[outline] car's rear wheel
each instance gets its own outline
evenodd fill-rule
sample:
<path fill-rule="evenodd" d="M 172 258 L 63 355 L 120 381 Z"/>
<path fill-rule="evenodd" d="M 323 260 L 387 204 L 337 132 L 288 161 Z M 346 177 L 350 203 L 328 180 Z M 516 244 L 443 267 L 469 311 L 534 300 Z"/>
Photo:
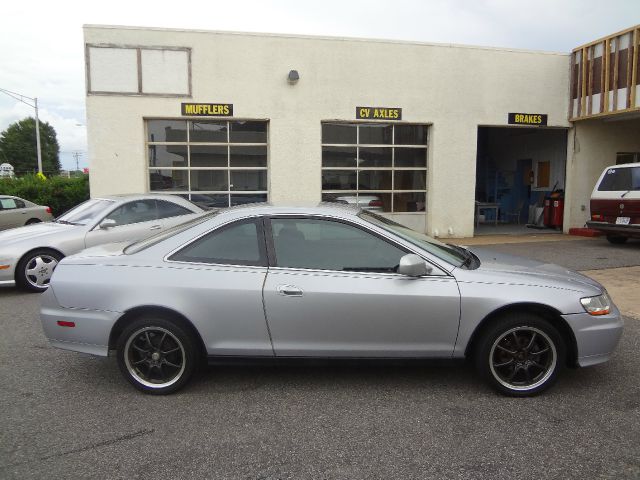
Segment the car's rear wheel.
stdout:
<path fill-rule="evenodd" d="M 172 393 L 180 389 L 187 383 L 193 372 L 197 357 L 197 350 L 196 343 L 190 334 L 174 322 L 168 319 L 149 316 L 139 318 L 134 321 L 120 335 L 117 345 L 117 356 L 120 369 L 125 378 L 136 388 L 146 393 L 155 394 L 167 394 Z"/>
<path fill-rule="evenodd" d="M 35 292 L 43 292 L 48 288 L 53 272 L 59 262 L 64 257 L 60 253 L 49 249 L 40 249 L 29 252 L 18 262 L 15 275 L 17 285 L 26 291 Z"/>
<path fill-rule="evenodd" d="M 494 389 L 506 395 L 522 397 L 536 395 L 551 387 L 556 380 L 558 372 L 564 363 L 565 353 L 565 346 L 561 336 L 551 323 L 537 316 L 523 313 L 509 316 L 501 319 L 490 326 L 479 339 L 476 350 L 476 365 L 480 373 Z"/>
<path fill-rule="evenodd" d="M 609 242 L 613 244 L 623 244 L 628 241 L 628 237 L 622 236 L 611 235 L 607 235 L 606 237 Z"/>
<path fill-rule="evenodd" d="M 42 221 L 36 218 L 31 218 L 24 224 L 26 225 L 30 225 L 38 223 L 42 223 L 40 222 Z"/>

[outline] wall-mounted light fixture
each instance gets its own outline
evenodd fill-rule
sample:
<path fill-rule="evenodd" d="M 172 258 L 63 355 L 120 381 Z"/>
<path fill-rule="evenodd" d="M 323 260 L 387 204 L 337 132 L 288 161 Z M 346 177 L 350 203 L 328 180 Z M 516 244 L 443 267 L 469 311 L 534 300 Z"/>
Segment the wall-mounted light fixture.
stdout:
<path fill-rule="evenodd" d="M 297 83 L 300 77 L 298 71 L 296 70 L 291 70 L 288 74 L 288 75 L 287 79 L 289 84 L 293 85 Z"/>

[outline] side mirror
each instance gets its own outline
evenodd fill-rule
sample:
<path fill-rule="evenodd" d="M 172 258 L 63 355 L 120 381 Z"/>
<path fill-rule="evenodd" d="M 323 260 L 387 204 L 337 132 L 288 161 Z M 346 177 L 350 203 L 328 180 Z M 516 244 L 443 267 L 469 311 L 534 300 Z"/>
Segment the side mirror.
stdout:
<path fill-rule="evenodd" d="M 408 254 L 400 258 L 400 263 L 398 269 L 398 273 L 412 277 L 418 277 L 428 275 L 433 271 L 433 268 L 426 263 L 422 258 L 414 254 Z"/>
<path fill-rule="evenodd" d="M 115 226 L 116 226 L 117 222 L 115 220 L 111 219 L 105 219 L 99 224 L 99 228 L 105 230 L 106 230 Z"/>

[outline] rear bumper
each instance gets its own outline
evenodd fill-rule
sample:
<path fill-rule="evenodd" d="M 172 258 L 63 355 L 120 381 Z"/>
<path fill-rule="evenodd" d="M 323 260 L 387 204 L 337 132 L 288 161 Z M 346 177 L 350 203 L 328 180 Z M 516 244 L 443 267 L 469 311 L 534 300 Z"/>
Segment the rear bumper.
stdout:
<path fill-rule="evenodd" d="M 572 329 L 576 340 L 577 350 L 577 362 L 579 366 L 584 367 L 594 365 L 608 361 L 619 341 L 622 335 L 624 323 L 617 308 L 612 305 L 612 311 L 609 315 L 597 316 L 593 316 L 587 313 L 564 315 L 563 316 Z"/>
<path fill-rule="evenodd" d="M 627 225 L 621 225 L 604 222 L 590 221 L 585 222 L 589 228 L 595 229 L 609 235 L 614 235 L 637 238 L 640 238 L 640 225 L 635 224 Z"/>
<path fill-rule="evenodd" d="M 107 356 L 109 337 L 113 326 L 122 313 L 116 312 L 66 308 L 59 306 L 51 287 L 42 294 L 40 317 L 43 329 L 45 334 L 52 346 L 63 349 L 103 356 Z M 58 325 L 58 321 L 74 323 L 74 327 Z"/>

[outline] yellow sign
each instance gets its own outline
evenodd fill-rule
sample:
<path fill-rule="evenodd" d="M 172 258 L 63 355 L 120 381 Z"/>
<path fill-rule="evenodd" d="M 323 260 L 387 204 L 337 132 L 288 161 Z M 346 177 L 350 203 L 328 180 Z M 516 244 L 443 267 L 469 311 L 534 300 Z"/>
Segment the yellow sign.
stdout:
<path fill-rule="evenodd" d="M 181 109 L 182 115 L 189 116 L 233 116 L 233 104 L 211 103 L 181 103 Z"/>
<path fill-rule="evenodd" d="M 356 119 L 366 119 L 389 120 L 402 120 L 402 108 L 374 107 L 356 107 Z"/>
<path fill-rule="evenodd" d="M 539 114 L 517 113 L 508 113 L 508 124 L 531 125 L 547 125 L 547 114 Z"/>

